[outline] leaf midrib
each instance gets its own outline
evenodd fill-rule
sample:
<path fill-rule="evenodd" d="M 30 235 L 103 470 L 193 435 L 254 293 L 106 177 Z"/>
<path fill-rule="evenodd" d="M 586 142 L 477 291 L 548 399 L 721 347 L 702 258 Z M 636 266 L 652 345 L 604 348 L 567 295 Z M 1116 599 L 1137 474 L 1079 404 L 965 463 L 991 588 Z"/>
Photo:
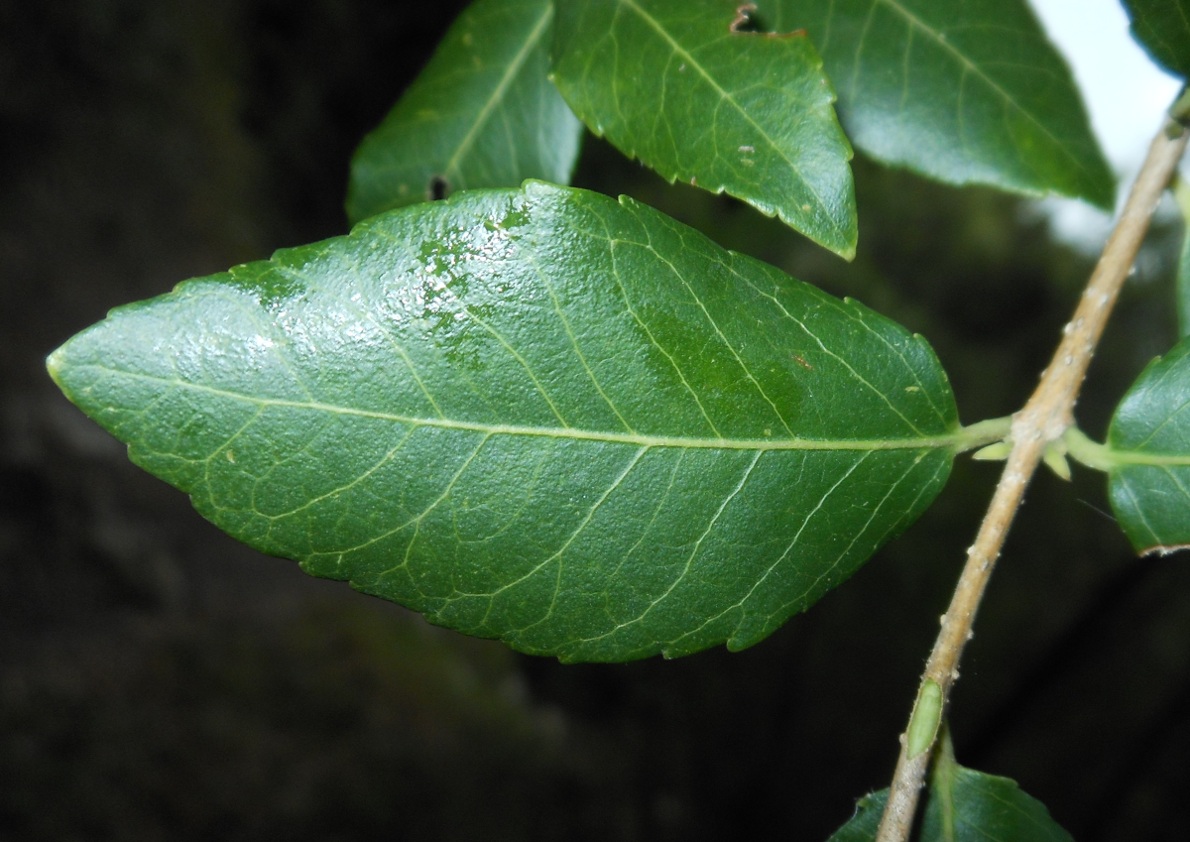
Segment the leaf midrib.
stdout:
<path fill-rule="evenodd" d="M 640 448 L 669 448 L 748 451 L 848 451 L 962 449 L 967 443 L 960 429 L 935 436 L 873 439 L 818 439 L 788 438 L 740 439 L 667 436 L 592 430 L 569 427 L 546 427 L 487 423 L 445 418 L 427 418 L 312 401 L 291 400 L 253 396 L 204 384 L 93 365 L 72 364 L 74 371 L 90 368 L 119 377 L 148 381 L 177 389 L 205 393 L 219 398 L 235 400 L 261 408 L 285 408 L 328 413 L 336 415 L 387 421 L 411 426 L 479 433 L 490 436 L 500 435 L 560 439 L 625 445 Z"/>

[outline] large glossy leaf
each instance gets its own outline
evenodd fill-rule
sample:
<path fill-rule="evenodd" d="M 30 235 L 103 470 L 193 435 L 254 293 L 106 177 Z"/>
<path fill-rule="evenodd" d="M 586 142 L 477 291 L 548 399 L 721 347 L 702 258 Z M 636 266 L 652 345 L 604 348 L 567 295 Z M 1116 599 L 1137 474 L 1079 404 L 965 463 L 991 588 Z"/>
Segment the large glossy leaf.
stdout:
<path fill-rule="evenodd" d="M 1185 79 L 1190 76 L 1190 0 L 1121 0 L 1131 19 L 1131 30 L 1135 38 L 1156 62 L 1170 72 Z"/>
<path fill-rule="evenodd" d="M 582 126 L 547 78 L 554 6 L 547 0 L 477 0 L 452 26 L 431 61 L 378 128 L 365 138 L 352 160 L 347 208 L 353 222 L 394 207 L 440 197 L 466 188 L 519 186 L 527 177 L 565 183 L 569 180 L 578 152 Z"/>
<path fill-rule="evenodd" d="M 904 166 L 936 179 L 956 184 L 979 183 L 1034 195 L 1052 193 L 1081 198 L 1108 209 L 1114 200 L 1114 178 L 1089 128 L 1088 118 L 1069 70 L 1023 0 L 758 0 L 762 24 L 780 31 L 803 26 L 820 51 L 839 96 L 837 109 L 851 140 L 859 148 L 882 162 Z"/>
<path fill-rule="evenodd" d="M 589 127 L 670 180 L 683 180 L 714 192 L 726 192 L 782 220 L 827 248 L 848 257 L 854 254 L 857 231 L 849 146 L 833 112 L 834 95 L 814 46 L 804 36 L 770 37 L 738 30 L 736 4 L 719 0 L 605 0 L 604 2 L 559 2 L 556 28 L 554 79 L 565 98 Z"/>
<path fill-rule="evenodd" d="M 952 763 L 933 777 L 926 797 L 924 821 L 919 832 L 913 837 L 914 842 L 1072 842 L 1070 835 L 1052 820 L 1044 805 L 1022 791 L 1013 780 L 965 768 Z M 875 839 L 888 794 L 887 788 L 859 800 L 855 816 L 830 838 L 829 842 L 871 842 Z"/>
<path fill-rule="evenodd" d="M 957 417 L 947 381 L 927 343 L 855 302 L 836 300 L 755 260 L 723 250 L 685 226 L 631 201 L 531 181 L 522 191 L 480 191 L 372 217 L 343 238 L 278 253 L 275 258 L 181 285 L 173 294 L 118 310 L 53 353 L 48 367 L 68 397 L 130 447 L 135 462 L 191 494 L 196 508 L 226 531 L 267 553 L 301 560 L 304 570 L 410 606 L 439 624 L 567 659 L 623 660 L 658 653 L 680 655 L 722 642 L 735 649 L 755 643 L 851 574 L 876 548 L 909 523 L 940 490 L 952 461 Z"/>
<path fill-rule="evenodd" d="M 1110 498 L 1119 523 L 1138 552 L 1167 552 L 1190 545 L 1190 341 L 1184 338 L 1168 355 L 1152 362 L 1142 373 L 1117 408 L 1108 433 L 1108 469 Z"/>

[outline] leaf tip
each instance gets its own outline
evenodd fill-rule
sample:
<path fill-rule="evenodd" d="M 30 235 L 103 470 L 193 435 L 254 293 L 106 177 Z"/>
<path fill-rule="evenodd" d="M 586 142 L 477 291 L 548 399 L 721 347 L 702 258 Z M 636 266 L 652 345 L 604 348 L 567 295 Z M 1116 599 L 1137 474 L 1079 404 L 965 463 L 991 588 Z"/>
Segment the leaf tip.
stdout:
<path fill-rule="evenodd" d="M 68 364 L 66 359 L 69 342 L 67 342 L 50 353 L 46 358 L 46 369 L 51 379 L 55 384 L 63 393 L 67 393 L 67 389 L 64 383 L 63 373 Z"/>
<path fill-rule="evenodd" d="M 1112 213 L 1116 205 L 1117 191 L 1116 182 L 1105 162 L 1104 172 L 1094 174 L 1094 187 L 1084 192 L 1083 199 L 1093 206 L 1108 213 Z"/>
<path fill-rule="evenodd" d="M 782 222 L 843 259 L 851 263 L 857 254 L 858 230 L 855 214 L 851 213 L 842 226 L 836 224 L 827 230 L 815 231 L 813 223 L 807 221 L 811 211 L 805 206 L 801 207 L 802 214 L 798 215 L 790 214 L 786 208 L 777 207 L 763 208 L 754 200 L 746 199 L 747 202 L 767 216 L 776 215 Z"/>
<path fill-rule="evenodd" d="M 49 354 L 46 358 L 46 368 L 52 378 L 56 379 L 57 372 L 61 370 L 64 346 L 60 346 Z"/>

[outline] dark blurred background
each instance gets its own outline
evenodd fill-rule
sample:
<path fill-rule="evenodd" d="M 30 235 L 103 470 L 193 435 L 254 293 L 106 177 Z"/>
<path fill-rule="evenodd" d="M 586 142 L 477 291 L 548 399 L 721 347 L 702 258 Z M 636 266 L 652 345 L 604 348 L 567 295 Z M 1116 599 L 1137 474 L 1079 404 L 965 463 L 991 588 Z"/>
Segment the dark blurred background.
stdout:
<path fill-rule="evenodd" d="M 67 0 L 0 7 L 0 838 L 8 840 L 366 839 L 691 840 L 745 837 L 821 840 L 850 816 L 855 798 L 887 784 L 917 679 L 998 466 L 961 460 L 944 495 L 923 519 L 842 588 L 753 650 L 611 666 L 564 666 L 430 627 L 413 614 L 240 547 L 194 514 L 185 497 L 130 466 L 121 448 L 65 401 L 44 374 L 44 355 L 118 304 L 168 291 L 177 281 L 345 231 L 342 199 L 350 153 L 425 61 L 459 3 Z M 1135 559 L 1110 517 L 1101 477 L 1077 468 L 1073 484 L 1038 475 L 995 577 L 958 685 L 952 720 L 959 762 L 1016 779 L 1080 840 L 1179 839 L 1190 817 L 1190 558 Z M 630 193 L 834 293 L 853 295 L 931 338 L 952 377 L 966 423 L 1011 412 L 1026 398 L 1089 269 L 1091 260 L 1052 242 L 1035 208 L 990 191 L 948 189 L 856 160 L 861 227 L 860 254 L 850 266 L 730 200 L 672 187 L 589 138 L 575 181 L 598 191 Z M 1101 437 L 1113 403 L 1148 359 L 1172 346 L 1171 231 L 1157 232 L 1109 332 L 1078 415 L 1086 431 Z"/>

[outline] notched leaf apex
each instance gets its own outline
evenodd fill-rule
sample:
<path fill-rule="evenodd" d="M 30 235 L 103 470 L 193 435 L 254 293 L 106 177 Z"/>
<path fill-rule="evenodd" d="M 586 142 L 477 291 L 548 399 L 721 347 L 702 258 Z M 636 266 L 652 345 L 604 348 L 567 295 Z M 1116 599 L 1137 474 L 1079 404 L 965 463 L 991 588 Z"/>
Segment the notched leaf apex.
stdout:
<path fill-rule="evenodd" d="M 737 7 L 736 12 L 736 16 L 729 26 L 729 31 L 733 33 L 750 33 L 758 31 L 758 23 L 754 17 L 757 7 L 755 3 L 746 3 Z"/>
<path fill-rule="evenodd" d="M 734 34 L 744 34 L 761 35 L 771 38 L 805 37 L 806 29 L 799 29 L 786 32 L 775 32 L 766 28 L 757 13 L 759 7 L 754 3 L 746 3 L 737 7 L 736 16 L 729 26 L 729 31 Z"/>

